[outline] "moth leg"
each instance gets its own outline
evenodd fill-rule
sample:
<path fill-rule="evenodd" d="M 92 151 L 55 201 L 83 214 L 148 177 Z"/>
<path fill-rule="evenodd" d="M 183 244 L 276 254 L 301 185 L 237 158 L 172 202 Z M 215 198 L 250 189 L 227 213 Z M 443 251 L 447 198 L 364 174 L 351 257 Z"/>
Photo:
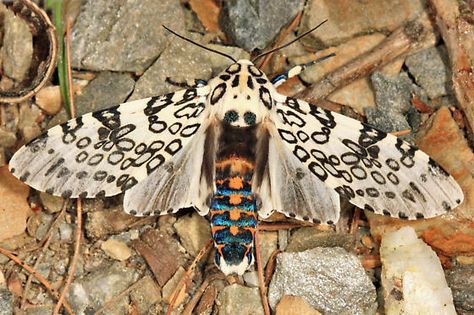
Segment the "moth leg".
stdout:
<path fill-rule="evenodd" d="M 202 87 L 207 85 L 207 81 L 205 80 L 199 79 L 195 79 L 193 85 L 191 85 L 186 82 L 179 82 L 175 81 L 169 77 L 166 77 L 165 82 L 166 82 L 174 86 L 175 86 L 186 89 L 194 88 L 198 87 Z"/>
<path fill-rule="evenodd" d="M 311 66 L 328 58 L 335 56 L 335 52 L 330 54 L 326 55 L 317 59 L 304 64 L 299 65 L 295 66 L 292 68 L 283 73 L 276 76 L 271 79 L 272 84 L 276 87 L 280 85 L 286 81 L 287 80 L 293 77 L 298 75 L 308 67 Z"/>

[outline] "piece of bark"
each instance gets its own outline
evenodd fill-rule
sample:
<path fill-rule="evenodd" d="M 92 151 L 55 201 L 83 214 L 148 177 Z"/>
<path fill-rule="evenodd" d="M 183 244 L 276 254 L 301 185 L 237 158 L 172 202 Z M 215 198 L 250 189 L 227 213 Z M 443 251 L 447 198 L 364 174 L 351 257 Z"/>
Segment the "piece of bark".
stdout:
<path fill-rule="evenodd" d="M 402 26 L 394 32 L 382 42 L 374 48 L 368 52 L 340 67 L 317 82 L 313 84 L 307 89 L 296 96 L 313 103 L 326 97 L 337 89 L 365 76 L 388 63 L 396 58 L 416 51 L 427 46 L 433 46 L 436 41 L 436 36 L 433 32 L 430 20 L 425 16 Z"/>
<path fill-rule="evenodd" d="M 451 66 L 453 89 L 456 98 L 467 119 L 470 131 L 474 132 L 474 66 L 472 63 L 474 59 L 474 26 L 464 19 L 460 14 L 458 1 L 454 0 L 430 0 L 429 2 L 434 11 L 436 24 L 444 41 L 447 48 Z"/>

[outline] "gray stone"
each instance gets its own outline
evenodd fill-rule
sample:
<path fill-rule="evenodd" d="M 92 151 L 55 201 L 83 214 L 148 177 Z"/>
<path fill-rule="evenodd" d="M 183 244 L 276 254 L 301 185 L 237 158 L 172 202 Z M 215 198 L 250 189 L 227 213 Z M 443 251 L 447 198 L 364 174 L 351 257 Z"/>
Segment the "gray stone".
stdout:
<path fill-rule="evenodd" d="M 254 0 L 231 0 L 223 2 L 222 14 L 220 23 L 224 31 L 234 43 L 250 52 L 257 48 L 262 49 L 266 48 L 284 26 L 290 22 L 303 7 L 304 1 L 300 0 L 276 0 L 272 1 Z"/>
<path fill-rule="evenodd" d="M 241 285 L 237 284 L 233 284 L 224 288 L 219 294 L 217 299 L 219 307 L 219 315 L 232 315 L 236 314 L 245 315 L 255 315 L 264 314 L 264 312 L 258 288 L 253 288 L 245 287 Z"/>
<path fill-rule="evenodd" d="M 89 112 L 95 111 L 107 108 L 124 102 L 133 90 L 135 82 L 128 74 L 115 73 L 111 72 L 102 72 L 84 88 L 81 95 L 77 96 L 75 103 L 76 107 L 77 116 L 79 116 Z"/>
<path fill-rule="evenodd" d="M 176 83 L 185 83 L 189 85 L 193 85 L 195 79 L 209 80 L 213 74 L 207 58 L 208 53 L 214 55 L 214 53 L 203 51 L 203 49 L 176 37 L 174 37 L 165 51 L 161 54 L 159 58 L 140 78 L 136 83 L 134 92 L 129 100 L 135 100 L 147 97 L 160 95 L 174 91 L 184 89 L 181 87 L 168 83 L 167 78 Z M 185 33 L 186 37 L 199 42 L 200 37 L 195 34 Z"/>
<path fill-rule="evenodd" d="M 84 277 L 76 279 L 72 284 L 68 294 L 68 300 L 73 308 L 77 313 L 92 312 L 96 311 L 106 302 L 126 289 L 138 279 L 138 272 L 133 268 L 126 267 L 119 263 L 115 263 L 105 268 L 99 268 L 93 272 Z M 128 309 L 128 303 L 123 303 L 123 301 L 118 301 L 116 304 L 116 311 L 122 310 L 121 314 L 126 314 Z M 108 309 L 106 314 L 111 314 Z"/>
<path fill-rule="evenodd" d="M 375 314 L 377 308 L 375 287 L 369 279 L 357 257 L 341 248 L 316 248 L 302 252 L 294 253 L 282 253 L 277 256 L 277 266 L 269 288 L 269 305 L 274 309 L 280 299 L 284 295 L 302 296 L 314 308 L 325 314 Z"/>
<path fill-rule="evenodd" d="M 3 41 L 1 51 L 1 56 L 3 71 L 5 75 L 17 81 L 21 81 L 24 80 L 28 73 L 32 59 L 33 53 L 33 41 L 29 26 L 23 19 L 17 16 L 10 10 L 6 9 L 4 5 L 0 3 L 0 13 L 3 13 L 2 24 Z"/>
<path fill-rule="evenodd" d="M 160 25 L 164 25 L 178 32 L 182 32 L 184 28 L 184 13 L 179 1 L 171 0 L 156 1 L 152 0 L 144 0 L 140 1 L 128 0 L 109 1 L 105 0 L 89 0 L 83 4 L 81 12 L 72 30 L 71 37 L 72 66 L 74 67 L 92 70 L 135 71 L 144 71 L 160 54 L 166 46 L 170 34 Z"/>
<path fill-rule="evenodd" d="M 468 312 L 474 312 L 474 265 L 458 265 L 447 271 L 446 278 L 448 285 L 452 291 L 454 303 L 457 311 L 461 314 L 461 311 Z"/>
<path fill-rule="evenodd" d="M 450 88 L 449 87 L 451 80 L 451 73 L 448 64 L 448 56 L 444 46 L 440 46 L 438 47 L 432 47 L 421 51 L 408 57 L 407 58 L 405 63 L 415 79 L 417 84 L 421 86 L 426 92 L 428 96 L 432 99 L 442 96 L 447 95 Z"/>
<path fill-rule="evenodd" d="M 406 114 L 416 115 L 411 103 L 412 83 L 407 74 L 403 73 L 396 77 L 388 77 L 379 72 L 375 72 L 371 77 L 373 87 L 375 92 L 375 96 L 377 107 L 373 108 L 365 108 L 365 113 L 369 124 L 383 131 L 388 132 L 400 131 L 413 128 L 408 122 Z"/>
<path fill-rule="evenodd" d="M 0 291 L 0 315 L 9 315 L 13 314 L 13 295 L 9 290 L 5 288 L 1 288 Z"/>
<path fill-rule="evenodd" d="M 353 247 L 353 243 L 351 235 L 344 233 L 338 233 L 331 231 L 321 231 L 320 229 L 313 227 L 306 227 L 296 230 L 291 236 L 288 244 L 285 251 L 290 252 L 299 252 L 318 247 L 341 247 L 347 250 L 349 250 Z"/>

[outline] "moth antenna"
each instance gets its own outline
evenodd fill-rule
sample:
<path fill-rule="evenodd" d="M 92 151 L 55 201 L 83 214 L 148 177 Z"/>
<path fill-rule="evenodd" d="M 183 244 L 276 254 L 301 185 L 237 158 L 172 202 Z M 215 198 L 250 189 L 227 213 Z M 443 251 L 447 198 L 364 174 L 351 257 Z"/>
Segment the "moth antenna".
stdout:
<path fill-rule="evenodd" d="M 288 46 L 299 40 L 309 34 L 314 31 L 328 21 L 327 19 L 326 19 L 313 28 L 305 32 L 297 37 L 291 41 L 283 45 L 272 49 L 266 52 L 262 53 L 258 55 L 252 59 L 252 63 L 256 64 L 255 63 L 255 61 L 264 56 L 279 50 Z"/>
<path fill-rule="evenodd" d="M 175 32 L 164 25 L 161 26 L 171 33 L 180 38 L 195 45 L 208 51 L 213 52 L 217 54 L 221 55 L 230 59 L 235 63 L 238 61 L 233 58 L 233 57 L 220 51 L 209 48 L 192 40 L 181 35 Z"/>

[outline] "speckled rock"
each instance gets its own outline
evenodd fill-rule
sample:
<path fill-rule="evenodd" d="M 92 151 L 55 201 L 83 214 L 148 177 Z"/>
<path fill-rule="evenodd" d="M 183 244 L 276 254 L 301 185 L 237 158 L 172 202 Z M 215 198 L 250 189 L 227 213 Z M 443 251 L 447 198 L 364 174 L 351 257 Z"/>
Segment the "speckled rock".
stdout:
<path fill-rule="evenodd" d="M 224 288 L 219 294 L 217 299 L 219 311 L 219 315 L 232 315 L 236 314 L 243 315 L 257 315 L 264 314 L 262 303 L 260 297 L 258 288 L 250 288 L 237 284 L 233 284 Z"/>
<path fill-rule="evenodd" d="M 166 46 L 169 34 L 161 25 L 165 25 L 177 32 L 182 32 L 184 28 L 184 13 L 179 1 L 171 0 L 156 1 L 152 0 L 145 0 L 141 1 L 127 0 L 110 1 L 104 0 L 88 0 L 83 4 L 81 12 L 72 30 L 71 37 L 72 67 L 93 70 L 133 71 L 143 71 L 157 58 Z"/>
<path fill-rule="evenodd" d="M 282 253 L 277 256 L 277 266 L 269 288 L 269 305 L 274 309 L 281 297 L 285 295 L 302 296 L 314 308 L 326 314 L 374 314 L 377 308 L 375 287 L 370 280 L 357 257 L 341 248 L 316 248 L 302 252 L 292 253 Z"/>
<path fill-rule="evenodd" d="M 108 72 L 101 72 L 98 76 L 87 85 L 82 91 L 82 93 L 75 98 L 75 102 L 77 117 L 86 113 L 103 109 L 122 103 L 123 103 L 132 92 L 135 84 L 134 80 L 127 74 Z"/>
<path fill-rule="evenodd" d="M 353 247 L 353 243 L 351 235 L 344 233 L 337 233 L 333 231 L 321 231 L 320 229 L 313 227 L 304 227 L 295 231 L 291 236 L 288 245 L 284 251 L 291 252 L 299 252 L 318 247 L 341 247 L 349 250 Z"/>
<path fill-rule="evenodd" d="M 161 301 L 161 294 L 160 289 L 156 283 L 151 276 L 144 276 L 139 282 L 134 290 L 130 292 L 130 297 L 132 302 L 137 308 L 138 314 L 146 314 L 152 305 Z"/>
<path fill-rule="evenodd" d="M 448 56 L 444 46 L 437 47 L 432 47 L 421 51 L 406 58 L 406 61 L 409 71 L 414 77 L 418 85 L 420 85 L 431 99 L 446 95 L 448 94 L 448 89 L 451 79 L 451 73 L 450 73 Z"/>
<path fill-rule="evenodd" d="M 234 43 L 248 51 L 252 51 L 256 48 L 262 49 L 267 47 L 272 39 L 279 33 L 283 26 L 290 22 L 303 7 L 304 1 L 300 0 L 280 0 L 268 1 L 258 0 L 248 1 L 230 0 L 224 2 L 221 15 L 221 25 L 226 34 L 231 38 Z"/>
<path fill-rule="evenodd" d="M 211 238 L 211 234 L 209 221 L 204 218 L 194 211 L 191 215 L 180 217 L 174 225 L 175 228 L 183 246 L 192 256 L 196 256 L 199 252 Z"/>
<path fill-rule="evenodd" d="M 419 115 L 410 104 L 411 99 L 412 83 L 407 74 L 403 73 L 396 77 L 388 77 L 379 72 L 375 72 L 371 77 L 373 86 L 375 93 L 377 108 L 365 108 L 368 123 L 386 132 L 400 131 L 412 128 L 404 114 L 410 113 L 413 115 Z"/>
<path fill-rule="evenodd" d="M 84 277 L 75 279 L 70 288 L 68 295 L 68 300 L 73 308 L 78 313 L 84 313 L 86 309 L 90 312 L 98 310 L 104 303 L 129 287 L 134 282 L 138 279 L 137 271 L 133 268 L 126 267 L 118 262 L 104 268 L 100 268 Z M 120 300 L 114 305 L 123 310 L 122 312 L 128 311 L 128 304 Z"/>
<path fill-rule="evenodd" d="M 13 314 L 13 294 L 6 288 L 0 288 L 0 315 L 9 315 Z"/>
<path fill-rule="evenodd" d="M 207 80 L 211 78 L 212 72 L 207 57 L 208 54 L 214 54 L 204 50 L 173 35 L 169 45 L 156 61 L 147 70 L 136 83 L 135 89 L 129 100 L 133 100 L 160 95 L 174 91 L 183 89 L 183 88 L 167 82 L 167 78 L 176 83 L 185 83 L 189 85 L 193 85 L 196 79 Z M 199 42 L 201 37 L 195 34 L 187 33 L 183 33 L 183 35 Z"/>
<path fill-rule="evenodd" d="M 458 313 L 465 312 L 474 312 L 474 265 L 459 265 L 461 266 L 456 266 L 451 269 L 447 271 L 447 275 L 446 275 L 448 284 L 452 291 L 455 306 Z"/>

